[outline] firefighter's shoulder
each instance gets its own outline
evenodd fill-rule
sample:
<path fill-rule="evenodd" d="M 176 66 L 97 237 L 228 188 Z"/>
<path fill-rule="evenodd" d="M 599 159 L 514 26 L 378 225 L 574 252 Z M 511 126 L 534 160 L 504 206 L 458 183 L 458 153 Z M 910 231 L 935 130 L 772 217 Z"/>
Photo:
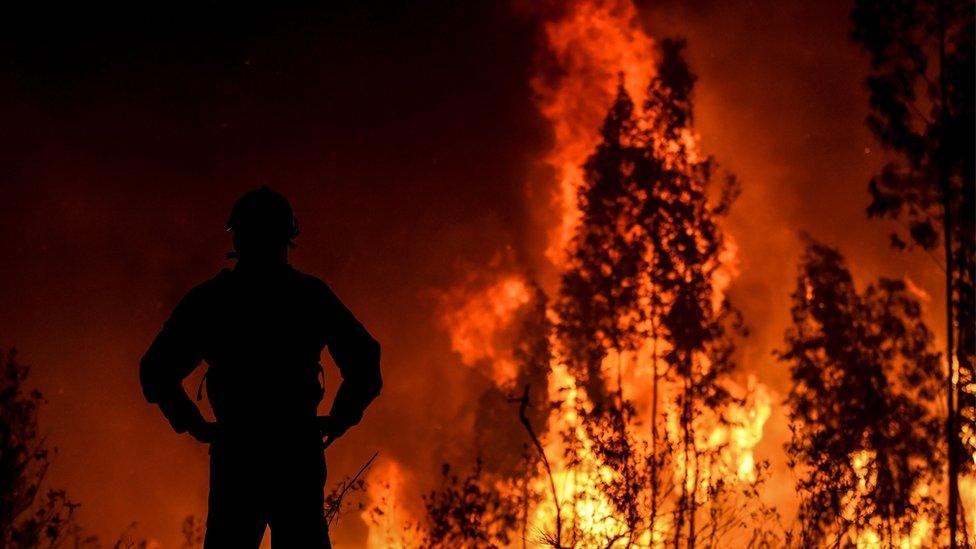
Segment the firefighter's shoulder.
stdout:
<path fill-rule="evenodd" d="M 226 289 L 230 282 L 230 278 L 231 270 L 224 268 L 217 275 L 198 284 L 190 289 L 185 295 L 181 301 L 181 305 L 191 306 L 192 307 L 201 306 L 209 302 L 215 294 Z"/>

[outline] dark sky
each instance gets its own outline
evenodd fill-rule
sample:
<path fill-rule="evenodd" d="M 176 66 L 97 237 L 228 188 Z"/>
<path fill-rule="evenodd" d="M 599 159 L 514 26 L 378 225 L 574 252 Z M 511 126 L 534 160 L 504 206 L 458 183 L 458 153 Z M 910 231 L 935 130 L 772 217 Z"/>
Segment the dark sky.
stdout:
<path fill-rule="evenodd" d="M 19 347 L 22 360 L 35 365 L 33 379 L 49 396 L 45 426 L 62 450 L 51 480 L 65 482 L 85 507 L 81 519 L 107 537 L 136 519 L 142 532 L 172 541 L 183 514 L 198 512 L 206 492 L 204 450 L 170 433 L 158 412 L 141 401 L 136 374 L 137 359 L 173 305 L 187 289 L 222 268 L 229 241 L 222 227 L 232 202 L 243 191 L 265 183 L 284 192 L 294 204 L 302 232 L 293 262 L 327 280 L 383 343 L 388 386 L 373 415 L 376 429 L 396 416 L 413 424 L 403 446 L 437 442 L 436 427 L 454 414 L 435 395 L 461 374 L 432 318 L 432 291 L 451 282 L 461 260 L 480 261 L 522 231 L 521 179 L 527 165 L 545 145 L 546 129 L 534 109 L 527 84 L 534 34 L 529 19 L 513 18 L 502 3 L 378 3 L 333 9 L 243 11 L 226 3 L 187 10 L 160 7 L 129 13 L 34 13 L 5 18 L 0 108 L 4 120 L 0 225 L 4 264 L 0 278 L 0 345 Z M 358 450 L 355 436 L 329 457 L 335 475 L 362 462 L 374 448 Z M 403 402 L 432 403 L 403 411 Z"/>
<path fill-rule="evenodd" d="M 455 418 L 472 383 L 432 318 L 436 290 L 454 282 L 465 265 L 479 265 L 507 246 L 531 265 L 544 245 L 527 209 L 546 206 L 526 200 L 524 182 L 551 141 L 548 125 L 536 111 L 528 80 L 540 62 L 538 20 L 549 9 L 513 10 L 506 2 L 399 2 L 360 3 L 303 10 L 251 9 L 212 1 L 188 10 L 161 4 L 136 10 L 8 13 L 0 24 L 0 112 L 4 129 L 0 151 L 0 236 L 3 248 L 0 276 L 0 347 L 16 346 L 50 402 L 42 419 L 52 441 L 62 448 L 51 476 L 84 504 L 81 521 L 108 539 L 135 519 L 139 532 L 173 544 L 183 515 L 204 512 L 206 450 L 172 433 L 157 411 L 143 402 L 137 383 L 136 361 L 171 308 L 187 289 L 222 268 L 229 243 L 222 226 L 233 200 L 245 190 L 267 183 L 292 199 L 302 229 L 294 264 L 327 280 L 383 343 L 387 386 L 360 432 L 349 435 L 329 455 L 334 478 L 354 470 L 377 448 L 425 475 L 434 470 Z M 740 249 L 740 277 L 732 290 L 755 334 L 742 352 L 748 368 L 781 392 L 786 378 L 769 358 L 786 322 L 801 229 L 810 231 L 852 256 L 859 279 L 909 274 L 930 291 L 937 291 L 937 275 L 919 258 L 894 255 L 886 249 L 886 227 L 863 219 L 866 180 L 881 162 L 865 127 L 864 59 L 846 39 L 848 2 L 641 2 L 646 27 L 653 37 L 686 35 L 691 65 L 699 74 L 697 123 L 705 149 L 742 178 L 745 190 L 728 226 Z M 782 442 L 784 423 L 771 422 L 770 452 Z M 356 540 L 355 524 L 344 535 Z"/>

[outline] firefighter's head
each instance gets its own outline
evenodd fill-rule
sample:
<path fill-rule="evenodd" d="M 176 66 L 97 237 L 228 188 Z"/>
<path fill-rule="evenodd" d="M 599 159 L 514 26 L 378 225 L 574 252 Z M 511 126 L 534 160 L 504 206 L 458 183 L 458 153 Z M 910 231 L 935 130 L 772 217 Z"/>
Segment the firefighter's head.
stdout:
<path fill-rule="evenodd" d="M 287 249 L 295 246 L 293 241 L 299 232 L 296 218 L 289 203 L 285 197 L 266 186 L 245 193 L 235 204 L 226 225 L 227 230 L 232 232 L 233 237 L 234 251 L 230 256 L 242 259 L 261 261 L 287 257 Z"/>

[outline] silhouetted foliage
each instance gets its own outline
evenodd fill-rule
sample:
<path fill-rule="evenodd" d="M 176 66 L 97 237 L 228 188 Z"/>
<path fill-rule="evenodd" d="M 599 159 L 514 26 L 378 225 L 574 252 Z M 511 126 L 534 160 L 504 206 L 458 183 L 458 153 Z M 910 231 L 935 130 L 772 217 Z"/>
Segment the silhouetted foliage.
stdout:
<path fill-rule="evenodd" d="M 680 484 L 681 493 L 676 506 L 674 536 L 679 537 L 683 526 L 687 525 L 687 544 L 692 547 L 698 534 L 695 523 L 700 498 L 707 500 L 717 498 L 715 493 L 700 494 L 702 473 L 713 467 L 720 448 L 704 449 L 698 443 L 699 430 L 706 426 L 726 423 L 724 409 L 736 400 L 726 388 L 726 377 L 736 367 L 732 359 L 734 344 L 730 335 L 744 333 L 738 313 L 714 288 L 716 274 L 723 264 L 724 236 L 716 218 L 728 211 L 737 189 L 735 179 L 727 178 L 717 204 L 711 204 L 708 194 L 713 184 L 714 162 L 696 149 L 690 124 L 693 118 L 691 95 L 695 78 L 682 56 L 684 41 L 664 40 L 658 73 L 648 87 L 641 143 L 641 158 L 635 173 L 640 180 L 649 182 L 639 221 L 648 237 L 650 257 L 649 266 L 653 310 L 659 311 L 659 316 L 651 321 L 660 325 L 659 336 L 666 344 L 663 360 L 680 385 L 676 402 L 682 436 L 677 442 L 684 479 Z"/>
<path fill-rule="evenodd" d="M 930 251 L 942 244 L 943 268 L 946 274 L 946 357 L 956 357 L 958 374 L 946 376 L 950 412 L 946 424 L 947 445 L 952 447 L 949 462 L 949 528 L 955 533 L 958 504 L 958 474 L 973 471 L 972 455 L 976 452 L 976 373 L 973 366 L 976 353 L 976 199 L 976 86 L 974 25 L 976 6 L 971 0 L 857 0 L 851 14 L 853 26 L 851 35 L 870 55 L 870 72 L 867 81 L 872 111 L 866 122 L 881 142 L 897 156 L 868 184 L 872 200 L 867 213 L 872 216 L 907 220 L 907 236 L 892 234 L 892 246 L 903 249 L 913 244 Z"/>
<path fill-rule="evenodd" d="M 962 237 L 972 236 L 972 209 L 964 206 L 972 204 L 974 132 L 973 75 L 974 53 L 974 4 L 964 0 L 901 0 L 897 1 L 857 0 L 851 14 L 853 27 L 851 35 L 870 55 L 871 70 L 867 80 L 871 109 L 867 124 L 883 144 L 898 154 L 898 159 L 886 165 L 882 173 L 873 178 L 869 187 L 872 199 L 868 212 L 873 216 L 906 217 L 908 221 L 908 242 L 900 235 L 892 235 L 892 241 L 898 248 L 912 243 L 930 250 L 938 245 L 942 237 L 943 195 L 939 180 L 942 170 L 948 179 L 953 216 L 959 224 L 952 227 L 955 245 L 968 244 Z M 940 44 L 944 49 L 943 60 L 939 58 Z"/>
<path fill-rule="evenodd" d="M 518 520 L 518 509 L 516 501 L 508 494 L 504 493 L 490 477 L 483 474 L 480 458 L 471 472 L 463 477 L 451 472 L 451 467 L 445 464 L 442 469 L 442 486 L 423 497 L 428 522 L 423 543 L 423 547 L 450 548 L 458 547 L 491 548 L 506 546 L 510 540 L 510 534 L 516 527 Z"/>
<path fill-rule="evenodd" d="M 938 353 L 932 350 L 933 336 L 923 321 L 921 306 L 902 281 L 882 278 L 859 294 L 841 255 L 835 249 L 810 240 L 802 258 L 796 291 L 792 294 L 792 325 L 786 333 L 786 347 L 777 353 L 780 360 L 789 365 L 793 386 L 787 399 L 792 436 L 787 448 L 801 500 L 799 515 L 802 546 L 855 545 L 868 530 L 878 536 L 883 546 L 899 546 L 913 534 L 913 528 L 925 518 L 936 530 L 921 534 L 934 540 L 943 511 L 927 488 L 936 481 L 945 462 L 945 450 L 939 445 L 940 425 L 936 403 L 942 380 Z"/>
<path fill-rule="evenodd" d="M 16 360 L 16 351 L 5 353 L 0 350 L 0 547 L 18 548 L 57 547 L 66 541 L 66 533 L 74 531 L 73 514 L 78 505 L 70 500 L 63 489 L 44 488 L 44 482 L 54 451 L 48 447 L 38 428 L 38 412 L 45 400 L 38 390 L 30 390 L 25 386 L 30 369 Z M 78 537 L 79 542 L 94 542 L 90 538 Z"/>
<path fill-rule="evenodd" d="M 517 311 L 515 339 L 512 345 L 511 357 L 515 367 L 515 378 L 510 382 L 501 386 L 493 385 L 486 389 L 479 398 L 475 420 L 475 435 L 476 453 L 484 458 L 483 468 L 487 472 L 509 477 L 523 475 L 525 465 L 524 456 L 528 442 L 525 431 L 514 411 L 512 398 L 522 393 L 528 385 L 529 391 L 526 412 L 534 430 L 540 437 L 546 433 L 551 410 L 548 395 L 548 377 L 550 373 L 552 356 L 549 339 L 551 324 L 546 315 L 548 300 L 543 291 L 535 285 L 531 285 L 531 299 Z"/>
<path fill-rule="evenodd" d="M 27 389 L 30 367 L 17 361 L 16 350 L 5 353 L 0 350 L 0 547 L 12 549 L 30 549 L 68 547 L 75 549 L 98 549 L 105 547 L 97 536 L 88 533 L 75 520 L 74 513 L 80 505 L 71 500 L 64 489 L 44 487 L 47 472 L 56 450 L 49 447 L 38 429 L 38 414 L 45 400 L 40 391 Z M 195 516 L 187 516 L 182 525 L 183 548 L 202 547 L 205 522 Z M 109 547 L 113 549 L 135 549 L 148 547 L 147 539 L 132 536 L 137 524 L 131 523 Z"/>
<path fill-rule="evenodd" d="M 579 190 L 578 203 L 582 218 L 570 247 L 569 266 L 563 275 L 557 310 L 558 315 L 557 334 L 571 373 L 588 398 L 574 401 L 575 410 L 585 434 L 579 432 L 576 425 L 570 425 L 561 434 L 565 442 L 566 465 L 575 470 L 590 466 L 582 457 L 590 450 L 610 472 L 595 488 L 609 500 L 621 525 L 609 533 L 600 532 L 597 537 L 574 521 L 570 523 L 565 543 L 587 545 L 607 543 L 606 536 L 634 539 L 649 527 L 648 497 L 647 490 L 651 483 L 651 460 L 646 443 L 634 436 L 636 413 L 620 382 L 623 354 L 636 350 L 647 333 L 644 321 L 647 314 L 642 298 L 642 288 L 645 284 L 647 240 L 638 223 L 642 200 L 641 182 L 633 177 L 640 150 L 634 140 L 636 131 L 632 102 L 621 81 L 616 98 L 605 119 L 601 132 L 602 140 L 584 166 L 584 186 Z M 604 360 L 613 352 L 617 358 L 615 391 L 608 393 Z"/>
<path fill-rule="evenodd" d="M 360 495 L 366 492 L 366 483 L 365 476 L 379 452 L 373 454 L 367 462 L 353 476 L 344 478 L 329 492 L 325 495 L 323 510 L 325 524 L 329 529 L 338 522 L 340 518 L 350 512 L 350 508 L 357 511 L 362 511 L 366 507 L 361 499 L 354 502 L 349 499 L 352 495 Z"/>
<path fill-rule="evenodd" d="M 517 436 L 512 439 L 522 442 L 518 452 L 510 450 L 511 455 L 519 455 L 519 460 L 506 479 L 510 493 L 509 499 L 515 506 L 521 539 L 525 542 L 529 537 L 529 511 L 540 497 L 533 488 L 533 481 L 544 468 L 547 475 L 551 475 L 547 463 L 541 463 L 530 444 L 538 447 L 541 443 L 539 437 L 545 436 L 549 428 L 549 417 L 553 409 L 549 396 L 549 380 L 553 355 L 549 338 L 552 331 L 552 325 L 547 315 L 548 299 L 541 289 L 533 284 L 534 291 L 532 299 L 527 305 L 513 353 L 517 369 L 517 374 L 512 393 L 519 387 L 523 387 L 522 399 L 508 398 L 508 404 L 519 402 L 518 417 L 529 439 L 528 443 L 525 436 Z M 511 409 L 505 416 L 511 417 Z"/>
<path fill-rule="evenodd" d="M 573 512 L 565 532 L 555 532 L 551 545 L 580 546 L 606 545 L 618 540 L 636 540 L 653 525 L 650 487 L 660 479 L 654 479 L 655 464 L 667 458 L 652 455 L 646 440 L 636 436 L 637 414 L 620 381 L 625 353 L 636 351 L 648 334 L 646 296 L 648 241 L 639 220 L 648 182 L 637 180 L 634 172 L 642 151 L 635 139 L 637 132 L 633 103 L 621 80 L 615 100 L 606 117 L 601 132 L 602 140 L 584 166 L 584 186 L 578 190 L 578 204 L 582 217 L 569 249 L 568 267 L 563 274 L 556 310 L 558 315 L 557 333 L 570 373 L 589 398 L 572 400 L 571 405 L 580 425 L 570 424 L 563 431 L 565 465 L 572 470 L 600 479 L 592 488 L 610 503 L 614 514 L 611 527 L 594 529 L 576 519 L 575 502 L 568 502 Z M 616 390 L 608 392 L 606 360 L 613 353 L 616 357 Z M 594 465 L 585 458 L 592 453 L 605 467 L 606 476 L 585 469 Z"/>
<path fill-rule="evenodd" d="M 644 265 L 645 243 L 636 231 L 636 214 L 640 207 L 636 181 L 631 176 L 638 151 L 631 141 L 634 132 L 633 103 L 621 81 L 616 98 L 605 119 L 601 132 L 602 140 L 584 166 L 585 185 L 578 192 L 578 207 L 583 217 L 570 245 L 568 267 L 563 275 L 556 309 L 560 319 L 557 328 L 570 371 L 585 387 L 591 402 L 600 407 L 606 398 L 602 364 L 610 349 L 632 350 L 638 341 L 641 315 L 638 278 Z"/>
<path fill-rule="evenodd" d="M 416 526 L 425 547 L 505 547 L 518 531 L 522 539 L 528 538 L 528 513 L 538 496 L 531 484 L 540 472 L 539 455 L 533 446 L 546 431 L 551 410 L 548 398 L 548 379 L 552 357 L 549 340 L 552 328 L 547 315 L 547 298 L 540 288 L 533 283 L 531 299 L 516 312 L 516 331 L 511 354 L 516 370 L 515 377 L 510 383 L 500 386 L 492 385 L 481 394 L 476 411 L 474 451 L 478 457 L 474 468 L 464 476 L 459 476 L 448 463 L 443 465 L 441 486 L 424 497 L 426 514 L 423 521 Z M 519 403 L 518 414 L 514 405 Z"/>
<path fill-rule="evenodd" d="M 736 401 L 725 383 L 733 368 L 733 335 L 743 332 L 738 313 L 714 288 L 726 243 L 716 219 L 727 212 L 738 190 L 734 179 L 729 177 L 714 204 L 710 199 L 714 169 L 712 160 L 698 152 L 691 126 L 694 77 L 683 58 L 684 41 L 664 39 L 657 73 L 650 83 L 645 102 L 637 113 L 622 81 L 602 127 L 601 141 L 584 166 L 584 184 L 577 195 L 582 218 L 572 241 L 556 307 L 558 340 L 570 371 L 590 400 L 577 400 L 575 412 L 584 432 L 571 425 L 563 433 L 566 463 L 573 471 L 587 466 L 587 453 L 593 453 L 605 468 L 596 488 L 613 508 L 615 525 L 596 535 L 571 521 L 563 543 L 587 546 L 636 541 L 650 531 L 661 532 L 657 525 L 665 498 L 670 500 L 672 542 L 693 546 L 704 525 L 695 523 L 701 503 L 721 501 L 724 484 L 703 479 L 721 477 L 719 458 L 724 448 L 699 444 L 710 428 L 729 424 L 723 410 Z M 643 346 L 650 346 L 651 396 L 651 437 L 639 435 L 641 426 L 632 396 L 623 393 L 621 372 Z M 676 389 L 674 402 L 680 432 L 665 440 L 658 431 L 659 380 Z M 684 479 L 672 481 L 675 466 Z M 717 522 L 703 517 L 713 527 Z"/>
<path fill-rule="evenodd" d="M 551 407 L 548 392 L 549 379 L 553 354 L 549 338 L 553 327 L 547 315 L 548 299 L 544 292 L 538 286 L 532 285 L 533 293 L 531 301 L 526 305 L 518 336 L 514 346 L 513 356 L 517 369 L 517 376 L 512 388 L 513 395 L 519 388 L 528 387 L 528 403 L 525 414 L 534 431 L 541 436 L 547 432 Z"/>

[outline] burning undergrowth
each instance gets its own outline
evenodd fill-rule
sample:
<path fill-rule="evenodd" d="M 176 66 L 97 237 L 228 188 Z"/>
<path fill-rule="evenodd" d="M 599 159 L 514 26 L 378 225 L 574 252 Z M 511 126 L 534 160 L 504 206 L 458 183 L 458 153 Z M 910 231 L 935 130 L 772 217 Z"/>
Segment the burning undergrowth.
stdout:
<path fill-rule="evenodd" d="M 763 367 L 790 367 L 796 388 L 786 399 L 794 439 L 786 445 L 800 500 L 797 518 L 785 524 L 778 508 L 762 496 L 770 465 L 753 453 L 779 397 L 754 377 L 759 365 L 739 365 L 737 347 L 748 335 L 747 324 L 726 294 L 738 273 L 735 242 L 721 222 L 734 205 L 740 184 L 701 150 L 693 122 L 694 75 L 683 57 L 683 40 L 654 41 L 641 30 L 634 5 L 625 0 L 569 3 L 542 26 L 547 59 L 533 83 L 540 111 L 552 125 L 553 145 L 543 161 L 556 182 L 528 181 L 529 188 L 555 188 L 539 215 L 549 243 L 531 268 L 501 254 L 440 295 L 440 320 L 461 363 L 489 381 L 474 406 L 467 460 L 444 465 L 439 486 L 427 493 L 408 520 L 393 514 L 404 505 L 403 472 L 393 460 L 375 475 L 367 512 L 370 546 L 714 547 L 721 545 L 768 547 L 825 544 L 923 546 L 940 534 L 937 473 L 945 457 L 920 442 L 937 435 L 938 354 L 919 314 L 919 304 L 899 281 L 881 280 L 860 297 L 852 288 L 844 299 L 861 304 L 808 340 L 803 326 L 823 308 L 802 291 L 795 294 L 794 322 L 783 349 Z M 876 405 L 858 409 L 860 391 L 847 391 L 862 437 L 845 436 L 843 414 L 812 389 L 834 383 L 803 374 L 815 362 L 817 370 L 860 388 L 889 384 L 921 387 L 910 394 L 877 390 Z M 891 328 L 873 341 L 901 358 L 864 351 L 858 370 L 831 369 L 852 357 L 813 347 L 832 337 L 868 347 L 873 343 L 857 338 L 871 322 Z M 837 252 L 811 240 L 798 280 L 801 289 L 829 283 L 812 256 Z M 818 456 L 827 436 L 836 436 L 835 455 Z M 834 263 L 838 277 L 847 272 L 842 260 Z"/>
<path fill-rule="evenodd" d="M 462 363 L 488 375 L 493 383 L 478 400 L 474 423 L 474 472 L 458 474 L 445 465 L 443 484 L 424 499 L 428 522 L 419 522 L 411 539 L 420 545 L 509 545 L 518 542 L 562 547 L 579 546 L 651 545 L 678 539 L 718 541 L 731 535 L 743 535 L 746 515 L 752 515 L 747 535 L 768 541 L 776 515 L 757 497 L 765 466 L 751 454 L 769 414 L 770 393 L 753 379 L 733 375 L 736 339 L 746 335 L 741 317 L 724 295 L 735 273 L 733 242 L 724 235 L 718 220 L 728 212 L 738 190 L 735 178 L 720 175 L 712 160 L 699 151 L 692 125 L 691 95 L 695 79 L 682 58 L 683 42 L 665 40 L 657 50 L 635 24 L 632 5 L 622 3 L 580 3 L 545 28 L 548 41 L 565 71 L 557 80 L 537 80 L 541 111 L 554 122 L 555 145 L 547 160 L 560 181 L 554 204 L 562 213 L 546 255 L 561 279 L 551 296 L 522 270 L 503 267 L 500 260 L 442 295 L 442 322 Z M 396 466 L 391 463 L 386 484 L 395 486 Z"/>

